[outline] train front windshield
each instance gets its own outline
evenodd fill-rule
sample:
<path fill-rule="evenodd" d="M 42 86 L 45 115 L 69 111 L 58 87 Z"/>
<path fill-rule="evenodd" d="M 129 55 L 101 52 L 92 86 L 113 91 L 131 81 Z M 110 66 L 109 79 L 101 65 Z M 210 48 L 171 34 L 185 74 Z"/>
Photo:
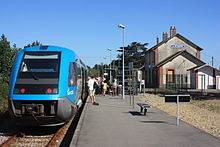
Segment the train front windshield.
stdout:
<path fill-rule="evenodd" d="M 22 62 L 21 61 L 20 67 L 17 78 L 14 90 L 14 94 L 57 94 L 58 92 L 59 71 L 60 63 L 60 52 L 25 52 Z"/>

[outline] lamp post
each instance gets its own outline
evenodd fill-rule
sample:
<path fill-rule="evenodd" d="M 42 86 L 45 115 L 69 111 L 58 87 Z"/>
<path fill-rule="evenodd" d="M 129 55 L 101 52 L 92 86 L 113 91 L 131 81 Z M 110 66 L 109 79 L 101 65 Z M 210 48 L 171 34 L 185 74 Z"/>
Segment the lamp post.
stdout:
<path fill-rule="evenodd" d="M 122 56 L 123 54 L 122 59 L 123 57 L 122 62 L 122 99 L 125 99 L 125 83 L 124 79 L 125 81 L 124 77 L 125 79 L 124 66 L 124 32 L 125 26 L 121 24 L 119 24 L 118 27 L 121 28 L 122 28 L 123 32 L 123 38 L 122 39 L 123 45 Z"/>
<path fill-rule="evenodd" d="M 109 47 L 108 50 L 110 53 L 110 82 L 112 82 L 111 71 L 111 51 L 112 51 Z"/>
<path fill-rule="evenodd" d="M 104 71 L 106 74 L 106 57 L 103 57 L 105 61 L 104 67 Z"/>

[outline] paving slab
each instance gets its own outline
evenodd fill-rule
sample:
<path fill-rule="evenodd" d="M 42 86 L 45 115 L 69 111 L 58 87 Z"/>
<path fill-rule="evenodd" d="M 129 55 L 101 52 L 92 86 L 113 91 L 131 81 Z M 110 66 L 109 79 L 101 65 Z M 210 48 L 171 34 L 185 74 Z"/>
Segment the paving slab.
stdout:
<path fill-rule="evenodd" d="M 140 113 L 140 108 L 135 104 L 140 101 L 136 95 L 134 102 L 135 103 L 134 108 L 130 105 L 130 96 L 126 96 L 124 101 L 120 96 L 97 96 L 97 102 L 99 102 L 100 106 L 93 105 L 89 102 L 87 102 L 84 109 L 81 117 L 75 134 L 71 143 L 71 147 L 220 147 L 220 139 L 217 138 L 187 123 L 180 121 L 180 123 L 177 127 L 176 122 L 176 118 L 162 111 L 153 107 L 148 112 L 146 116 Z"/>

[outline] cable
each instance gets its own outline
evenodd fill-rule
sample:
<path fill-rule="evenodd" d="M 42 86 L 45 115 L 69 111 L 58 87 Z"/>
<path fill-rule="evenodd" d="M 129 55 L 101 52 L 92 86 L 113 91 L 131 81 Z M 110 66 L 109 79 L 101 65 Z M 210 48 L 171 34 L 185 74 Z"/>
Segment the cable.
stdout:
<path fill-rule="evenodd" d="M 206 54 L 208 53 L 201 52 L 201 54 L 206 56 L 207 57 L 209 58 L 205 59 L 202 60 L 206 60 L 206 63 L 210 65 L 212 65 L 212 57 L 213 59 L 213 67 L 215 67 L 220 68 L 220 63 L 219 59 L 218 61 L 216 57 Z M 210 60 L 210 58 L 211 58 L 211 59 Z M 207 60 L 208 60 L 209 61 L 207 61 Z"/>

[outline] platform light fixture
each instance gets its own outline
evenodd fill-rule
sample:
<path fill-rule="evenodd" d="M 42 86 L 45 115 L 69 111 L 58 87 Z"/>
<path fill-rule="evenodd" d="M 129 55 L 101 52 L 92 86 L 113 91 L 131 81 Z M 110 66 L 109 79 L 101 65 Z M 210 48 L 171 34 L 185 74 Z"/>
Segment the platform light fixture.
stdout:
<path fill-rule="evenodd" d="M 111 58 L 111 50 L 112 52 L 111 48 L 106 49 L 110 52 L 110 82 L 112 82 L 111 71 L 111 61 L 112 63 Z"/>
<path fill-rule="evenodd" d="M 122 50 L 122 99 L 125 99 L 125 80 L 124 82 L 125 78 L 125 74 L 124 71 L 125 73 L 124 68 L 124 32 L 125 26 L 121 24 L 117 24 L 119 25 L 117 26 L 123 30 L 122 34 L 123 32 L 122 39 L 122 45 L 123 43 Z"/>

